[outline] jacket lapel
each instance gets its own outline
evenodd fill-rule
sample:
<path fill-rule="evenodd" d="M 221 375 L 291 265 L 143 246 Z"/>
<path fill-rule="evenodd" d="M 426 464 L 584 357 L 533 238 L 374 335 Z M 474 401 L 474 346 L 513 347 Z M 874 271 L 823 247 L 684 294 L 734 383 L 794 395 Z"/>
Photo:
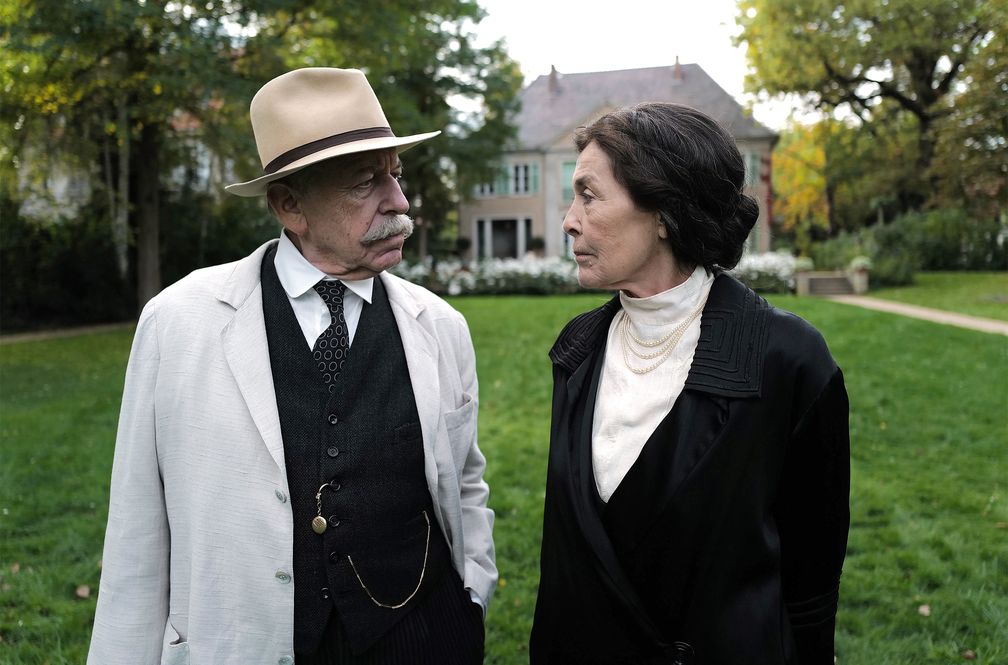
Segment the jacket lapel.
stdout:
<path fill-rule="evenodd" d="M 379 276 L 386 291 L 402 342 L 421 426 L 424 450 L 425 475 L 436 509 L 440 510 L 438 495 L 438 478 L 437 461 L 440 447 L 447 445 L 447 441 L 438 436 L 440 420 L 440 386 L 438 380 L 438 368 L 439 352 L 437 343 L 432 335 L 421 323 L 419 319 L 425 308 L 392 276 L 382 272 Z M 448 451 L 440 458 L 450 460 L 452 451 Z"/>
<path fill-rule="evenodd" d="M 254 422 L 273 459 L 281 470 L 285 468 L 282 437 L 276 400 L 263 312 L 260 270 L 264 254 L 276 240 L 262 246 L 251 255 L 237 262 L 234 270 L 217 295 L 219 299 L 235 308 L 235 315 L 221 333 L 221 341 L 226 360 Z"/>

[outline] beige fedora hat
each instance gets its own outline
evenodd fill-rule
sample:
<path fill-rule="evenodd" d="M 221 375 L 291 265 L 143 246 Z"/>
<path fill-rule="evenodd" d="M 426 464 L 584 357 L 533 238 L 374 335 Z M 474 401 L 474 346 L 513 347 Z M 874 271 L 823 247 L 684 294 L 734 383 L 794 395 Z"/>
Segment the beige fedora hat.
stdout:
<path fill-rule="evenodd" d="M 251 100 L 250 113 L 253 130 L 264 174 L 256 179 L 226 186 L 225 191 L 239 196 L 252 197 L 264 194 L 268 183 L 320 161 L 343 155 L 381 149 L 398 148 L 400 152 L 437 135 L 440 131 L 401 137 L 394 136 L 377 98 L 362 71 L 351 69 L 323 68 L 303 68 L 286 73 L 266 83 Z"/>

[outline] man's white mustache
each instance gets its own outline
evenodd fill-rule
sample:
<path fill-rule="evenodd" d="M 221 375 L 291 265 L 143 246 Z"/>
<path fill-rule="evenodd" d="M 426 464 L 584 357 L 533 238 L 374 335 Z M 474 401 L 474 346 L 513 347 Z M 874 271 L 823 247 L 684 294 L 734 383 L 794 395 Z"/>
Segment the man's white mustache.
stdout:
<path fill-rule="evenodd" d="M 404 239 L 409 237 L 413 233 L 414 227 L 413 220 L 408 216 L 404 214 L 389 215 L 382 223 L 371 228 L 361 239 L 362 244 L 371 244 L 395 235 L 403 235 Z"/>

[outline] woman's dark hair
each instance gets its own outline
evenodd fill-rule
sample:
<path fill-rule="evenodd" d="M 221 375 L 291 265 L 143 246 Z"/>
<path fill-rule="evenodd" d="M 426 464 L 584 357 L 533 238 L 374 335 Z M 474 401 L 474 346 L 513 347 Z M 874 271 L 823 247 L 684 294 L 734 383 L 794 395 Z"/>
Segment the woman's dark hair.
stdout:
<path fill-rule="evenodd" d="M 616 179 L 629 193 L 638 209 L 657 212 L 667 231 L 674 255 L 682 263 L 729 269 L 736 265 L 741 256 L 745 240 L 758 218 L 759 210 L 756 200 L 742 192 L 745 174 L 742 157 L 731 135 L 711 118 L 693 108 L 667 103 L 646 103 L 608 113 L 575 132 L 575 142 L 579 152 L 594 141 L 608 156 Z"/>

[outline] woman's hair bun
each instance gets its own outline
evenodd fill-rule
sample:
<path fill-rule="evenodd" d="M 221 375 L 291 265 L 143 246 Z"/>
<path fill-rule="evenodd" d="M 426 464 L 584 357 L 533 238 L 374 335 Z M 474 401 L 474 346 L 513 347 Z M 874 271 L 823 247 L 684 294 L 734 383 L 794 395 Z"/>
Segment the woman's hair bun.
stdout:
<path fill-rule="evenodd" d="M 745 242 L 758 219 L 760 210 L 758 203 L 755 198 L 744 193 L 739 195 L 739 201 L 735 214 L 722 222 L 722 228 L 724 235 L 724 242 L 718 244 L 723 254 L 717 258 L 716 264 L 723 269 L 731 269 L 737 264 L 741 257 Z"/>

